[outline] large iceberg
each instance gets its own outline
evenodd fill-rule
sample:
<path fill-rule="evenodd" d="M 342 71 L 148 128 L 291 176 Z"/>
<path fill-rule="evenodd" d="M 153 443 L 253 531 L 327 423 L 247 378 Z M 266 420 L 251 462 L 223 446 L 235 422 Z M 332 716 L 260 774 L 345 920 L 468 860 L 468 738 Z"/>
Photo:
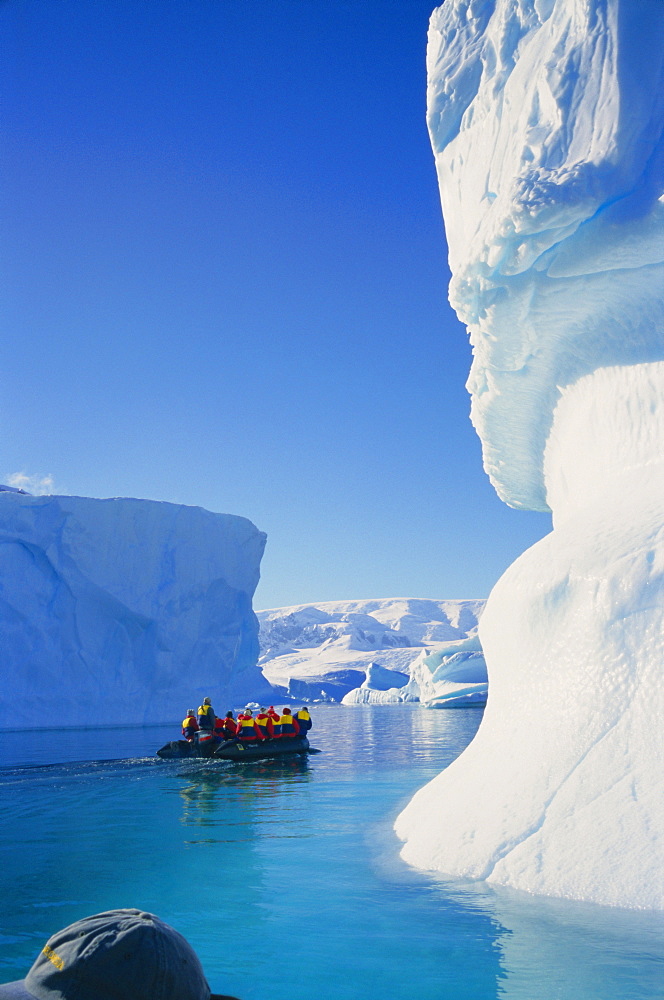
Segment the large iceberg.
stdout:
<path fill-rule="evenodd" d="M 266 536 L 247 519 L 169 503 L 134 499 L 93 499 L 69 496 L 32 496 L 6 490 L 0 491 L 0 638 L 3 682 L 0 688 L 0 717 L 2 727 L 22 727 L 176 722 L 206 695 L 219 710 L 270 691 L 258 666 L 258 622 L 251 608 Z"/>
<path fill-rule="evenodd" d="M 396 822 L 405 858 L 415 865 L 540 893 L 637 908 L 664 907 L 664 797 L 661 741 L 664 596 L 664 7 L 660 0 L 449 0 L 432 15 L 428 53 L 430 132 L 437 165 L 453 274 L 450 299 L 469 329 L 475 355 L 469 381 L 473 420 L 482 439 L 486 469 L 501 496 L 514 506 L 552 510 L 554 531 L 519 558 L 492 590 L 479 630 L 491 681 L 487 709 L 477 737 L 459 760 L 418 793 Z"/>

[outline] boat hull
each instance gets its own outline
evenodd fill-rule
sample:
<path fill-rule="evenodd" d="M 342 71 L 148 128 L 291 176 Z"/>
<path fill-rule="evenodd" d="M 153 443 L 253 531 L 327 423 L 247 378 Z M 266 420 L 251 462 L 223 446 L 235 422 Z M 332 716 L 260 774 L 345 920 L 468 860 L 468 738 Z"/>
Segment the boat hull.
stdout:
<path fill-rule="evenodd" d="M 253 742 L 242 742 L 226 741 L 221 743 L 210 741 L 203 743 L 181 740 L 171 741 L 157 751 L 157 756 L 163 759 L 201 758 L 242 762 L 280 757 L 290 754 L 303 754 L 314 752 L 306 737 L 295 737 Z"/>

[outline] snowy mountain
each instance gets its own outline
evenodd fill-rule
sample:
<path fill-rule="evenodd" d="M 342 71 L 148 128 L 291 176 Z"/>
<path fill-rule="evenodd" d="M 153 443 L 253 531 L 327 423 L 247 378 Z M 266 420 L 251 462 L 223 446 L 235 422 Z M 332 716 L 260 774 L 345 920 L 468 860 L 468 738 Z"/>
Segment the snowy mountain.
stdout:
<path fill-rule="evenodd" d="M 486 697 L 486 672 L 477 635 L 478 620 L 485 601 L 398 599 L 340 601 L 290 607 L 257 612 L 261 653 L 259 662 L 267 679 L 295 699 L 341 701 L 345 704 L 420 701 L 441 708 L 446 697 L 452 706 L 454 687 L 448 687 L 443 698 L 441 685 L 445 679 L 445 663 L 469 643 L 475 651 L 474 671 L 470 670 L 478 686 L 473 700 L 483 702 Z M 429 669 L 424 661 L 431 654 L 438 656 L 436 666 Z M 421 662 L 417 679 L 411 675 L 411 664 Z"/>
<path fill-rule="evenodd" d="M 554 531 L 518 558 L 493 589 L 479 626 L 491 691 L 480 732 L 459 759 L 418 793 L 396 822 L 406 859 L 417 866 L 551 895 L 635 908 L 664 908 L 664 801 L 662 745 L 664 630 L 664 7 L 660 0 L 521 0 L 448 0 L 432 17 L 428 47 L 429 125 L 437 165 L 453 275 L 450 299 L 469 329 L 475 353 L 470 379 L 473 420 L 482 440 L 486 468 L 501 496 L 513 505 L 552 510 Z"/>
<path fill-rule="evenodd" d="M 95 499 L 65 496 L 32 497 L 13 490 L 0 492 L 0 628 L 3 682 L 0 688 L 0 718 L 5 726 L 56 726 L 174 722 L 208 694 L 216 704 L 236 703 L 268 691 L 257 665 L 258 625 L 251 607 L 266 536 L 245 518 L 211 513 L 201 508 L 134 499 Z"/>

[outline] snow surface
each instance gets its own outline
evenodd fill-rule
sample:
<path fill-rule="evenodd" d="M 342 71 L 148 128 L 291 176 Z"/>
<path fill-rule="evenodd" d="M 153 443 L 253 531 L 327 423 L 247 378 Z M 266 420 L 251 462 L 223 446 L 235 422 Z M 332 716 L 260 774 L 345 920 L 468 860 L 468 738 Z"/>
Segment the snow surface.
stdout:
<path fill-rule="evenodd" d="M 454 764 L 417 793 L 396 822 L 406 860 L 420 867 L 544 894 L 633 908 L 664 908 L 664 763 L 662 756 L 664 629 L 664 93 L 664 4 L 647 0 L 522 0 L 449 0 L 432 17 L 428 63 L 430 127 L 438 165 L 453 273 L 451 300 L 470 327 L 475 356 L 470 382 L 474 420 L 483 440 L 486 465 L 500 493 L 512 504 L 552 509 L 554 531 L 522 555 L 502 577 L 489 597 L 479 628 L 491 685 L 486 711 L 476 739 Z"/>
<path fill-rule="evenodd" d="M 259 611 L 261 655 L 260 663 L 268 680 L 292 697 L 300 699 L 379 704 L 420 700 L 419 684 L 411 677 L 411 664 L 426 655 L 449 649 L 450 657 L 473 635 L 473 649 L 480 650 L 477 634 L 478 620 L 485 602 L 481 600 L 434 600 L 399 598 L 376 600 L 337 601 Z M 429 671 L 424 670 L 428 681 L 424 701 L 436 702 L 436 686 Z M 475 680 L 487 682 L 483 661 L 477 667 Z"/>
<path fill-rule="evenodd" d="M 6 490 L 0 493 L 0 627 L 3 683 L 0 689 L 1 726 L 47 726 L 175 722 L 207 695 L 219 710 L 269 690 L 256 663 L 258 655 L 258 624 L 251 607 L 266 536 L 245 518 L 211 513 L 200 508 L 136 499 L 95 499 L 65 496 L 34 497 Z"/>

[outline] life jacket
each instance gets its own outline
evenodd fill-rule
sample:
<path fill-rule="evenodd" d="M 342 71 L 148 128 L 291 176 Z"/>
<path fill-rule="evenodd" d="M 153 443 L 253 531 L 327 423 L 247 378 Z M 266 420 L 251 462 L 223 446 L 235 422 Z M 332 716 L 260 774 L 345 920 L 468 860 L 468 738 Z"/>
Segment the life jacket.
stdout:
<path fill-rule="evenodd" d="M 232 718 L 226 717 L 222 720 L 224 728 L 226 732 L 229 736 L 235 736 L 237 729 L 237 722 Z"/>
<path fill-rule="evenodd" d="M 283 714 L 280 718 L 281 737 L 292 737 L 298 734 L 299 730 L 298 724 L 291 714 Z"/>
<path fill-rule="evenodd" d="M 260 738 L 255 726 L 254 719 L 250 717 L 243 716 L 239 722 L 238 728 L 236 734 L 239 739 L 244 740 L 255 740 Z"/>
<path fill-rule="evenodd" d="M 274 734 L 274 728 L 272 718 L 266 713 L 260 713 L 255 720 L 265 738 L 271 738 Z"/>
<path fill-rule="evenodd" d="M 182 723 L 182 732 L 185 737 L 193 737 L 193 735 L 199 728 L 196 719 L 192 716 L 187 716 Z"/>
<path fill-rule="evenodd" d="M 199 706 L 197 715 L 198 717 L 199 728 L 211 730 L 214 724 L 214 713 L 211 705 L 205 704 Z"/>
<path fill-rule="evenodd" d="M 295 717 L 302 733 L 306 733 L 310 729 L 312 724 L 310 715 L 306 709 L 301 709 L 296 713 Z"/>

